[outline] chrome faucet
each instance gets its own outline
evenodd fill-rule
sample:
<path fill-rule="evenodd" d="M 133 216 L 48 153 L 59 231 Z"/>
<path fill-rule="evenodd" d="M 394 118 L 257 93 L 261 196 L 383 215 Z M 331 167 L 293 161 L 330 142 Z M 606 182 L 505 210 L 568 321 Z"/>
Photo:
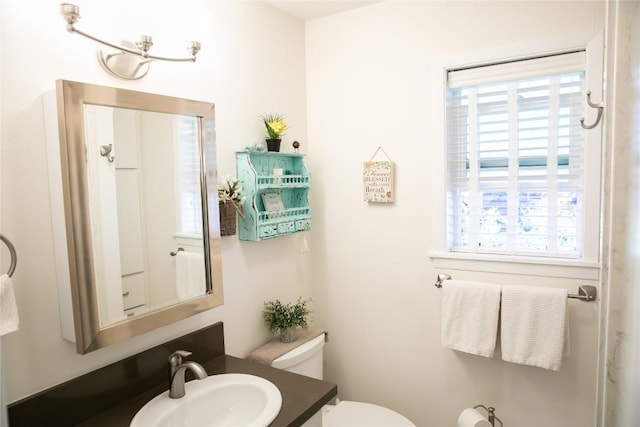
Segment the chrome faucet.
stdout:
<path fill-rule="evenodd" d="M 169 397 L 173 399 L 182 398 L 185 394 L 185 374 L 187 369 L 190 369 L 195 375 L 196 379 L 201 380 L 207 378 L 208 374 L 202 366 L 196 362 L 192 361 L 187 361 L 183 363 L 182 358 L 190 355 L 193 353 L 183 350 L 178 350 L 169 356 L 170 373 L 170 384 Z"/>

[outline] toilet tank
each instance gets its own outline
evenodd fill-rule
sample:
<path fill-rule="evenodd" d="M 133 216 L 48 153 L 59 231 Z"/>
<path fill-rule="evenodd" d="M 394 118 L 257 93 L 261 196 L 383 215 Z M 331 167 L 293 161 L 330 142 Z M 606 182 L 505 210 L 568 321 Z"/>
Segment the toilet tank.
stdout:
<path fill-rule="evenodd" d="M 318 379 L 323 379 L 323 349 L 325 341 L 325 334 L 322 334 L 317 337 L 295 348 L 276 359 L 272 362 L 271 366 L 277 368 Z"/>

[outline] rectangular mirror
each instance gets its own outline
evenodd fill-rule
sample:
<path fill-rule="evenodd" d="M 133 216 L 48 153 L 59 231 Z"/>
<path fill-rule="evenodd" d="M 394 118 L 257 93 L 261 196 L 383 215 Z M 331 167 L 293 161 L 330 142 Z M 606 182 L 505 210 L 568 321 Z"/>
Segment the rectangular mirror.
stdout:
<path fill-rule="evenodd" d="M 83 354 L 223 304 L 213 104 L 127 90 L 60 80 L 56 86 L 62 184 L 74 325 L 77 351 Z"/>

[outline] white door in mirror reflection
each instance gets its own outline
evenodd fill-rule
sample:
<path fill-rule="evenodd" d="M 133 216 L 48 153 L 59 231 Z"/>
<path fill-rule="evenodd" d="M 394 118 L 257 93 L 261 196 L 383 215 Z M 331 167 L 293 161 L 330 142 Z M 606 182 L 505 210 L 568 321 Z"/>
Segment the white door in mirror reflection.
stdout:
<path fill-rule="evenodd" d="M 85 104 L 85 138 L 87 142 L 87 168 L 93 239 L 94 263 L 101 328 L 129 317 L 174 304 L 206 293 L 205 267 L 203 255 L 202 213 L 197 119 L 193 117 Z M 112 145 L 108 157 L 101 153 L 101 147 Z M 177 257 L 169 255 L 179 247 L 185 248 Z"/>

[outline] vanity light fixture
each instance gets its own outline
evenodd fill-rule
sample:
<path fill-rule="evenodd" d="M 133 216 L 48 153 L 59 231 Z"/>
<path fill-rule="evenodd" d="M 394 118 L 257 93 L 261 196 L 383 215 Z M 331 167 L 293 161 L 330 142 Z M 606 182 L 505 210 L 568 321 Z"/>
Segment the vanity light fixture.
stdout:
<path fill-rule="evenodd" d="M 116 77 L 127 80 L 136 80 L 142 78 L 148 73 L 151 62 L 156 60 L 178 62 L 196 62 L 196 54 L 200 51 L 201 45 L 198 41 L 186 41 L 186 49 L 190 56 L 178 58 L 156 56 L 149 54 L 149 50 L 153 45 L 152 37 L 147 35 L 141 35 L 138 41 L 134 43 L 125 41 L 120 45 L 107 42 L 77 29 L 74 25 L 80 18 L 78 6 L 63 2 L 60 6 L 60 13 L 67 23 L 67 32 L 74 32 L 110 48 L 109 50 L 98 49 L 98 60 L 102 67 L 110 74 Z"/>

